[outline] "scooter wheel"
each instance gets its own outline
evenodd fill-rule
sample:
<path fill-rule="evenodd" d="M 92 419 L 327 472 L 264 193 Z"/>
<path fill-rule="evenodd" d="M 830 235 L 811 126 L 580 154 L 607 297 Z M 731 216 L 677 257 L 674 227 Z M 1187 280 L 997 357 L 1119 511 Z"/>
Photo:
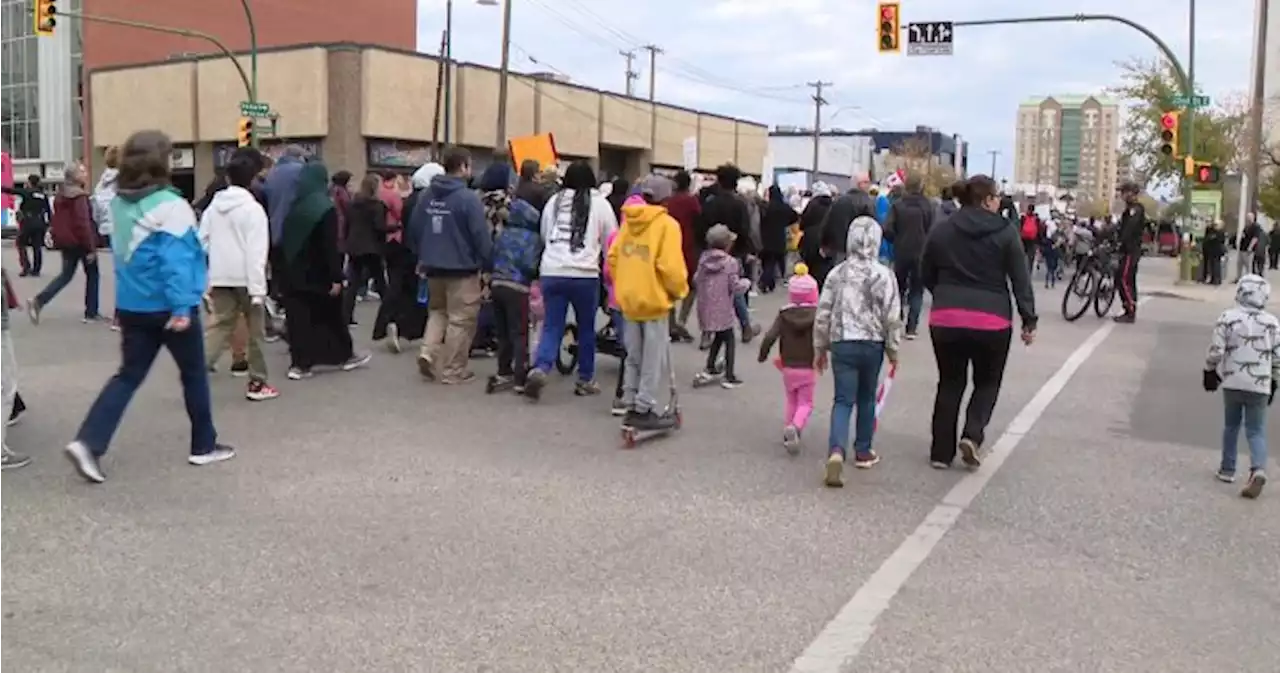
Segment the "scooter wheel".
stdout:
<path fill-rule="evenodd" d="M 674 415 L 674 422 L 673 429 L 680 430 L 682 426 L 683 422 L 682 414 L 680 411 L 676 411 Z"/>
<path fill-rule="evenodd" d="M 624 448 L 630 449 L 635 447 L 637 440 L 637 433 L 634 429 L 624 428 L 621 433 Z"/>

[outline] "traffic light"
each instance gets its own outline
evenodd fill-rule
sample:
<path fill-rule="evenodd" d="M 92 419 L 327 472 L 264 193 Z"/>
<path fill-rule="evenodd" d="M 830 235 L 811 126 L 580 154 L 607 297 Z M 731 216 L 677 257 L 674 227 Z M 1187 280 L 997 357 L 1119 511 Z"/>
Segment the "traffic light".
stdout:
<path fill-rule="evenodd" d="M 56 19 L 57 9 L 55 0 L 36 0 L 33 15 L 34 31 L 37 36 L 53 36 L 57 22 Z"/>
<path fill-rule="evenodd" d="M 1220 181 L 1221 173 L 1219 167 L 1205 163 L 1200 163 L 1195 166 L 1193 177 L 1197 184 L 1206 185 L 1216 184 Z"/>
<path fill-rule="evenodd" d="M 1179 144 L 1178 142 L 1180 115 L 1177 111 L 1170 111 L 1162 114 L 1160 120 L 1160 151 L 1163 156 L 1177 157 Z"/>
<path fill-rule="evenodd" d="M 897 53 L 901 51 L 900 37 L 899 3 L 879 3 L 878 8 L 878 52 L 883 53 Z"/>
<path fill-rule="evenodd" d="M 239 147 L 245 147 L 253 145 L 254 137 L 254 119 L 250 117 L 240 117 L 237 130 L 237 139 Z"/>

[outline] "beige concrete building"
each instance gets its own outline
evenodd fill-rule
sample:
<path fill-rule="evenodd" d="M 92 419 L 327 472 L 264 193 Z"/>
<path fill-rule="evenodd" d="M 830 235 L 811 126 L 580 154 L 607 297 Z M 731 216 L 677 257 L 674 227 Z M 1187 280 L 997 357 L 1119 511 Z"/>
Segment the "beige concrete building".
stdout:
<path fill-rule="evenodd" d="M 347 169 L 358 176 L 370 168 L 410 171 L 429 160 L 440 68 L 437 59 L 416 53 L 354 44 L 318 44 L 260 52 L 258 98 L 279 115 L 278 138 L 262 141 L 267 152 L 278 152 L 283 143 L 297 143 L 320 155 L 331 170 Z M 762 171 L 767 144 L 766 125 L 647 101 L 526 75 L 511 75 L 508 88 L 507 129 L 509 137 L 550 132 L 563 160 L 589 159 L 602 175 L 638 176 L 652 167 L 659 170 L 683 167 L 686 138 L 696 138 L 696 168 L 706 171 L 729 161 L 757 177 Z M 240 102 L 247 96 L 234 66 L 226 58 L 198 57 L 144 65 L 99 70 L 91 73 L 93 166 L 100 170 L 102 149 L 121 142 L 133 131 L 152 127 L 170 135 L 175 143 L 175 183 L 185 190 L 208 182 L 234 149 Z M 490 162 L 495 148 L 499 71 L 483 65 L 454 64 L 454 96 L 449 114 L 453 142 L 472 149 L 477 171 Z"/>
<path fill-rule="evenodd" d="M 1069 190 L 1080 198 L 1109 202 L 1114 195 L 1117 183 L 1117 159 L 1120 129 L 1120 110 L 1116 102 L 1099 96 L 1060 95 L 1033 99 L 1020 104 L 1017 115 L 1014 182 L 1040 186 L 1046 191 Z"/>

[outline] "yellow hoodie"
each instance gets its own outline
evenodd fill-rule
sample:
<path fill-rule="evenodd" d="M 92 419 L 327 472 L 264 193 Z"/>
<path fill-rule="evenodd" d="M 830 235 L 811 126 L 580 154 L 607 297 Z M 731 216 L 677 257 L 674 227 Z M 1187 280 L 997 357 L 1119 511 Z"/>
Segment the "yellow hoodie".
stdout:
<path fill-rule="evenodd" d="M 623 206 L 624 223 L 608 252 L 606 261 L 614 284 L 614 297 L 624 316 L 632 321 L 648 321 L 665 317 L 676 301 L 686 296 L 689 290 L 687 269 L 684 261 L 680 226 L 663 207 L 646 204 Z"/>

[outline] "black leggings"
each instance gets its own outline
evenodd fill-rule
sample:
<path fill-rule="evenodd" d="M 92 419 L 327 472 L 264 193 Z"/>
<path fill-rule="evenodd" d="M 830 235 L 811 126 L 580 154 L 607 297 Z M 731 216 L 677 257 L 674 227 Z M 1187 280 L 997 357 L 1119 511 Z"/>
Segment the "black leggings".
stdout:
<path fill-rule="evenodd" d="M 969 381 L 971 364 L 973 391 L 969 400 L 963 429 L 959 438 L 968 439 L 981 446 L 985 439 L 985 432 L 998 399 L 1012 336 L 1012 329 L 990 331 L 943 327 L 930 327 L 939 376 L 932 420 L 931 460 L 952 463 L 957 452 L 957 431 L 961 403 Z"/>
<path fill-rule="evenodd" d="M 715 332 L 709 348 L 706 369 L 709 374 L 717 371 L 716 367 L 721 347 L 725 350 L 725 365 L 723 373 L 725 380 L 731 381 L 736 380 L 735 371 L 735 354 L 736 346 L 734 329 L 729 329 Z"/>
<path fill-rule="evenodd" d="M 348 285 L 344 294 L 344 309 L 349 321 L 353 316 L 354 308 L 358 291 L 372 279 L 374 284 L 374 289 L 380 297 L 386 294 L 386 278 L 382 256 L 375 254 L 350 256 L 347 271 Z"/>

